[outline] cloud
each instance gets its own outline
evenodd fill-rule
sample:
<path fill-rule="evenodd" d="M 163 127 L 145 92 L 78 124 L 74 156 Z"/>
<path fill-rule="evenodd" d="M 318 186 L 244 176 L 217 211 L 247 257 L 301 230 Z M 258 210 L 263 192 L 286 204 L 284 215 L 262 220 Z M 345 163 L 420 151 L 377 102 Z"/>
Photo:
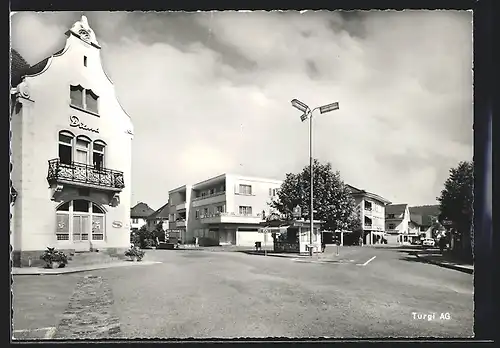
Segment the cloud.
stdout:
<path fill-rule="evenodd" d="M 348 13 L 322 11 L 294 12 L 224 12 L 207 13 L 88 13 L 89 21 L 103 47 L 102 54 L 105 67 L 115 84 L 120 101 L 133 119 L 135 132 L 133 147 L 133 198 L 159 208 L 166 200 L 170 189 L 225 172 L 236 172 L 263 177 L 283 178 L 285 173 L 299 170 L 308 163 L 308 124 L 299 122 L 300 113 L 291 107 L 290 100 L 297 97 L 312 106 L 340 101 L 340 110 L 326 114 L 316 114 L 314 124 L 314 155 L 322 161 L 330 161 L 340 172 L 345 181 L 398 202 L 413 204 L 433 204 L 448 174 L 449 167 L 472 157 L 472 13 L 447 11 L 362 12 Z M 56 51 L 65 43 L 63 34 L 81 13 L 18 13 L 12 20 L 12 44 L 31 64 Z"/>

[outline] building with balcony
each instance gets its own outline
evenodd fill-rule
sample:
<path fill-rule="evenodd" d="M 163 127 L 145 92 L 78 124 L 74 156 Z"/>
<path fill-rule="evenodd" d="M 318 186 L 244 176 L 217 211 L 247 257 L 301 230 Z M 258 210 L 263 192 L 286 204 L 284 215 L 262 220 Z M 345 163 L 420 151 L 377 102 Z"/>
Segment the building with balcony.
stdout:
<path fill-rule="evenodd" d="M 391 202 L 388 200 L 378 195 L 355 187 L 351 185 L 347 185 L 356 203 L 360 216 L 363 233 L 363 244 L 373 244 L 380 243 L 384 237 L 386 208 Z"/>
<path fill-rule="evenodd" d="M 103 70 L 100 53 L 101 48 L 84 15 L 66 33 L 67 37 L 64 48 L 53 55 L 32 66 L 28 66 L 16 51 L 12 56 L 11 107 L 12 190 L 17 194 L 12 208 L 11 239 L 15 266 L 28 264 L 28 259 L 39 260 L 39 255 L 48 246 L 63 250 L 87 251 L 93 248 L 114 253 L 129 246 L 130 221 L 130 199 L 131 147 L 133 136 L 133 126 L 130 118 L 120 105 L 116 97 L 114 86 Z"/>
<path fill-rule="evenodd" d="M 132 231 L 136 231 L 148 224 L 148 217 L 156 212 L 151 208 L 144 202 L 140 202 L 130 209 L 130 226 Z"/>
<path fill-rule="evenodd" d="M 417 230 L 415 222 L 412 223 L 409 209 L 408 204 L 391 204 L 386 207 L 386 222 L 386 234 L 388 242 L 392 244 L 397 243 L 410 243 L 413 236 Z M 410 229 L 413 232 L 410 235 Z"/>
<path fill-rule="evenodd" d="M 169 224 L 169 230 L 181 231 L 181 236 L 183 243 L 191 243 L 198 239 L 199 244 L 210 245 L 226 245 L 253 246 L 256 241 L 264 241 L 263 236 L 259 231 L 264 215 L 269 214 L 270 210 L 269 204 L 281 185 L 282 181 L 278 180 L 243 176 L 231 174 L 223 174 L 195 184 L 182 186 L 169 192 L 170 211 Z"/>

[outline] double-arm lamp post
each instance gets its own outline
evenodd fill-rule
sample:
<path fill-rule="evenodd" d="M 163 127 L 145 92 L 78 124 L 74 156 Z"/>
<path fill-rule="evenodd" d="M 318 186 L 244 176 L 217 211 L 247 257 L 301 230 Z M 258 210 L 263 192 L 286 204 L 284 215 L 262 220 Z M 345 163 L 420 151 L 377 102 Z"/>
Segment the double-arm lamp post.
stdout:
<path fill-rule="evenodd" d="M 301 121 L 303 122 L 309 118 L 309 140 L 310 184 L 310 222 L 309 245 L 310 243 L 309 252 L 310 256 L 314 255 L 313 254 L 312 242 L 313 240 L 313 231 L 314 225 L 313 221 L 314 216 L 313 209 L 313 172 L 313 125 L 312 120 L 313 116 L 313 112 L 319 109 L 321 114 L 340 109 L 339 108 L 339 104 L 340 103 L 336 102 L 311 109 L 310 110 L 309 106 L 302 102 L 297 99 L 293 99 L 291 102 L 292 106 L 299 110 L 303 113 L 300 117 Z"/>

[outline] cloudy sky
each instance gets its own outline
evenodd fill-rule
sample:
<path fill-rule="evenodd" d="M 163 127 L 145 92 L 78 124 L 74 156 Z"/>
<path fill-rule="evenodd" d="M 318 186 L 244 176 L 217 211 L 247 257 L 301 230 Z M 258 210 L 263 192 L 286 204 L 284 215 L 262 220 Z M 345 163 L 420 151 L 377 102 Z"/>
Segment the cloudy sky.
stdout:
<path fill-rule="evenodd" d="M 203 13 L 107 12 L 85 13 L 101 44 L 104 67 L 114 82 L 120 101 L 134 121 L 132 189 L 134 202 L 143 201 L 156 209 L 167 201 L 169 189 L 227 172 L 282 179 L 287 172 L 296 172 L 308 164 L 308 124 L 300 122 L 300 112 L 291 107 L 290 100 L 296 97 L 312 107 L 338 101 L 341 110 L 315 117 L 314 157 L 332 163 L 346 182 L 383 196 L 394 202 L 414 205 L 435 204 L 449 169 L 460 161 L 472 159 L 472 12 L 437 11 L 371 12 L 322 12 L 223 12 Z M 11 17 L 12 44 L 31 65 L 64 47 L 64 33 L 82 14 L 69 12 L 49 13 L 19 12 Z"/>

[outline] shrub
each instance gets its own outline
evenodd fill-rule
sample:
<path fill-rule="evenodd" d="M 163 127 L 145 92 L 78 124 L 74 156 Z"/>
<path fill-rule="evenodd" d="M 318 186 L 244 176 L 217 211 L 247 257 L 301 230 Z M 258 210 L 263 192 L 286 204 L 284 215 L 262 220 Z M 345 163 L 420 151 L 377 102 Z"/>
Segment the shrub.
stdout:
<path fill-rule="evenodd" d="M 144 251 L 135 246 L 133 247 L 132 247 L 125 252 L 125 256 L 132 258 L 136 258 L 140 261 L 144 257 L 145 253 Z"/>
<path fill-rule="evenodd" d="M 52 268 L 52 264 L 55 262 L 58 262 L 60 268 L 64 267 L 68 263 L 68 259 L 66 254 L 65 254 L 61 251 L 54 249 L 56 248 L 47 247 L 47 248 L 44 252 L 40 257 L 40 259 L 44 261 L 46 264 L 46 266 Z"/>

